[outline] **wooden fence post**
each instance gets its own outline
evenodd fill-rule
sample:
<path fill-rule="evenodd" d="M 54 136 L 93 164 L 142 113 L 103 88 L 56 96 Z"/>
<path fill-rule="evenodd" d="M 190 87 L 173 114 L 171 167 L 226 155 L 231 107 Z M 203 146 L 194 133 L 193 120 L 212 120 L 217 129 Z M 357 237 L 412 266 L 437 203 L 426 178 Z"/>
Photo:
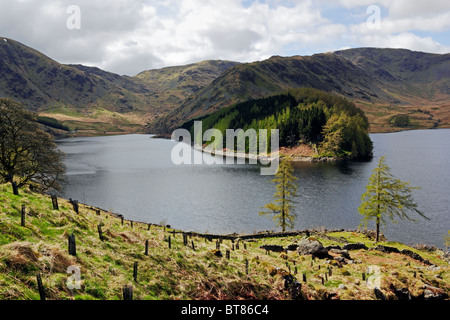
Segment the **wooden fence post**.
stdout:
<path fill-rule="evenodd" d="M 68 251 L 69 255 L 76 256 L 76 247 L 75 234 L 74 236 L 73 234 L 68 236 Z"/>
<path fill-rule="evenodd" d="M 40 300 L 44 301 L 46 300 L 45 291 L 42 281 L 41 275 L 39 272 L 37 275 L 37 281 L 39 294 L 40 296 Z"/>
<path fill-rule="evenodd" d="M 249 273 L 249 263 L 248 259 L 245 259 L 245 270 L 247 276 Z"/>
<path fill-rule="evenodd" d="M 230 251 L 228 248 L 226 251 L 226 257 L 229 261 L 230 259 Z"/>
<path fill-rule="evenodd" d="M 168 244 L 170 250 L 171 248 L 171 236 L 169 236 L 168 239 Z"/>
<path fill-rule="evenodd" d="M 148 256 L 149 242 L 149 240 L 146 240 L 145 245 L 145 255 Z"/>
<path fill-rule="evenodd" d="M 78 200 L 73 200 L 70 198 L 69 200 L 73 207 L 73 209 L 78 215 L 79 213 L 79 207 Z"/>
<path fill-rule="evenodd" d="M 56 195 L 52 195 L 51 197 L 52 201 L 53 210 L 59 210 L 58 197 Z"/>
<path fill-rule="evenodd" d="M 135 282 L 137 282 L 138 272 L 138 262 L 134 262 L 133 273 L 133 277 Z"/>
<path fill-rule="evenodd" d="M 100 240 L 103 241 L 104 241 L 104 239 L 102 230 L 102 226 L 100 223 L 98 226 L 98 231 Z"/>
<path fill-rule="evenodd" d="M 193 240 L 191 241 L 192 247 L 192 248 L 195 252 L 195 245 Z"/>
<path fill-rule="evenodd" d="M 134 300 L 133 299 L 133 286 L 131 285 L 125 285 L 123 288 L 123 300 L 128 301 Z"/>
<path fill-rule="evenodd" d="M 21 215 L 21 226 L 24 227 L 25 227 L 26 210 L 26 208 L 24 204 L 22 204 Z"/>

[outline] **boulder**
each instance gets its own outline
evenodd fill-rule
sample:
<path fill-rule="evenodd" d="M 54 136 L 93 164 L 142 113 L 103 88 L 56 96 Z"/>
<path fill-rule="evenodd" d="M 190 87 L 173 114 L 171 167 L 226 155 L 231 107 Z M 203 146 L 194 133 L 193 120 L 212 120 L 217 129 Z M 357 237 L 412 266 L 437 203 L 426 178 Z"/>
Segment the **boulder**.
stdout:
<path fill-rule="evenodd" d="M 358 250 L 362 249 L 366 250 L 368 249 L 365 244 L 361 243 L 349 243 L 343 246 L 343 250 Z"/>
<path fill-rule="evenodd" d="M 331 249 L 330 252 L 341 255 L 342 257 L 346 259 L 351 260 L 351 258 L 348 252 L 348 250 L 335 249 Z"/>
<path fill-rule="evenodd" d="M 283 246 L 277 245 L 261 245 L 260 248 L 267 251 L 280 252 L 284 252 L 285 250 Z"/>
<path fill-rule="evenodd" d="M 379 245 L 374 248 L 374 249 L 385 253 L 400 253 L 399 249 L 398 249 L 394 247 L 385 246 L 381 245 Z"/>
<path fill-rule="evenodd" d="M 330 257 L 329 256 L 328 251 L 323 247 L 322 243 L 321 243 L 317 240 L 303 239 L 305 240 L 300 241 L 298 244 L 297 252 L 301 255 L 307 255 L 309 254 L 313 256 L 321 259 Z"/>
<path fill-rule="evenodd" d="M 296 278 L 289 274 L 283 277 L 285 281 L 284 284 L 285 290 L 288 290 L 292 300 L 305 300 L 305 299 L 302 293 L 302 285 L 298 280 L 297 282 Z"/>

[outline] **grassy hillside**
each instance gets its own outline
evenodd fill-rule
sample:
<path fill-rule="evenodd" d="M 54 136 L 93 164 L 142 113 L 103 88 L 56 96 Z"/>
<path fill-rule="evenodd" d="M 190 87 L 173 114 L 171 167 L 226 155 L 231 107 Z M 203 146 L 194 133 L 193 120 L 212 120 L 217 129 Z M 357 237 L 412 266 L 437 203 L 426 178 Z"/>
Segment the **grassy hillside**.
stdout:
<path fill-rule="evenodd" d="M 398 299 L 409 293 L 413 298 L 426 299 L 447 297 L 450 286 L 449 264 L 441 250 L 430 250 L 411 248 L 399 243 L 385 242 L 379 244 L 404 251 L 388 253 L 386 247 L 376 249 L 372 238 L 361 233 L 340 231 L 311 231 L 309 236 L 304 232 L 296 232 L 282 236 L 260 234 L 223 237 L 219 249 L 216 236 L 191 234 L 186 247 L 183 242 L 182 234 L 170 228 L 127 221 L 122 225 L 120 217 L 109 212 L 81 204 L 78 215 L 67 200 L 59 200 L 60 210 L 53 210 L 51 200 L 48 196 L 23 190 L 20 196 L 11 195 L 10 186 L 0 184 L 0 300 L 39 300 L 37 273 L 41 275 L 47 299 L 52 300 L 118 300 L 122 299 L 122 288 L 129 283 L 134 289 L 134 299 L 168 300 L 221 299 L 329 299 L 368 300 L 377 299 L 374 289 L 366 284 L 365 279 L 373 279 L 372 274 L 366 274 L 369 266 L 376 266 L 381 273 L 381 291 L 386 299 Z M 318 240 L 325 246 L 343 247 L 346 243 L 365 243 L 366 249 L 348 250 L 347 254 L 328 248 L 329 257 L 323 259 L 313 258 L 309 255 L 301 255 L 296 251 L 274 252 L 279 246 L 291 248 L 307 237 L 310 241 Z M 69 266 L 78 266 L 81 272 L 81 289 L 68 290 L 67 282 L 70 275 L 65 272 Z M 69 255 L 67 250 L 68 236 L 74 234 L 76 241 L 76 256 Z M 26 209 L 25 226 L 21 226 L 21 210 L 23 204 Z M 104 240 L 100 239 L 97 227 L 101 223 Z M 137 282 L 133 278 L 133 269 L 137 261 Z M 145 255 L 145 244 L 148 239 L 148 255 Z M 229 249 L 230 257 L 225 254 Z"/>

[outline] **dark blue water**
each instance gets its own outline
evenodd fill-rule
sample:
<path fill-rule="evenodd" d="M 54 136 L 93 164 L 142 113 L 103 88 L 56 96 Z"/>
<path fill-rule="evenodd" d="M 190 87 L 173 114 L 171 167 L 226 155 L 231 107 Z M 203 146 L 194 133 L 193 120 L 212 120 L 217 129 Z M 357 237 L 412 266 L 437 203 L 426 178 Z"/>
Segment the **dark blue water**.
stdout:
<path fill-rule="evenodd" d="M 261 207 L 271 201 L 275 188 L 271 176 L 262 176 L 258 165 L 173 165 L 171 159 L 171 151 L 175 143 L 167 140 L 150 138 L 146 135 L 128 135 L 122 136 L 65 139 L 57 143 L 67 155 L 67 184 L 63 192 L 63 196 L 119 213 L 130 219 L 151 223 L 165 223 L 181 230 L 224 234 L 233 233 L 250 233 L 263 230 L 279 230 L 269 217 L 257 215 Z M 397 133 L 371 135 L 375 148 L 374 160 L 367 162 L 355 162 L 340 164 L 295 163 L 299 186 L 296 210 L 297 217 L 295 229 L 315 228 L 340 229 L 358 229 L 361 218 L 357 210 L 367 182 L 381 155 L 387 156 L 387 162 L 395 176 L 422 188 L 413 192 L 420 209 L 432 220 L 427 221 L 416 215 L 418 222 L 401 221 L 397 224 L 389 224 L 383 231 L 389 240 L 403 242 L 408 244 L 423 243 L 440 247 L 444 247 L 444 236 L 450 228 L 450 202 L 449 198 L 450 182 L 450 129 L 412 131 Z"/>

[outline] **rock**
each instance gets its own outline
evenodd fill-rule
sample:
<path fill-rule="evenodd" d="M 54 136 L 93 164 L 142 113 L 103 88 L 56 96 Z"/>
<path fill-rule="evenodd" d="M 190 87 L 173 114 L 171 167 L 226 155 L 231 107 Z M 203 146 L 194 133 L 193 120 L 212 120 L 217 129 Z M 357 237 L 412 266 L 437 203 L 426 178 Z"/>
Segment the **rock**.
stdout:
<path fill-rule="evenodd" d="M 298 245 L 296 244 L 292 244 L 288 245 L 285 249 L 285 251 L 296 251 L 298 247 Z"/>
<path fill-rule="evenodd" d="M 416 253 L 406 249 L 404 249 L 400 251 L 401 254 L 406 255 L 416 260 L 424 263 L 430 265 L 431 263 L 427 260 L 423 259 L 420 255 Z"/>
<path fill-rule="evenodd" d="M 302 284 L 291 275 L 290 274 L 285 276 L 284 277 L 284 281 L 285 279 L 284 286 L 285 290 L 288 290 L 290 294 L 292 300 L 304 300 L 304 298 L 301 290 L 302 288 Z"/>
<path fill-rule="evenodd" d="M 300 241 L 298 244 L 297 252 L 301 255 L 306 255 L 310 254 L 314 257 L 320 258 L 321 259 L 329 257 L 329 256 L 328 252 L 318 240 L 314 240 L 307 239 Z"/>
<path fill-rule="evenodd" d="M 428 269 L 426 270 L 431 271 L 440 271 L 442 268 L 440 266 L 432 265 L 426 268 Z"/>
<path fill-rule="evenodd" d="M 424 286 L 423 298 L 426 300 L 443 300 L 448 298 L 448 294 L 442 289 L 440 288 L 434 287 L 427 285 Z"/>
<path fill-rule="evenodd" d="M 344 257 L 338 256 L 333 259 L 337 261 L 337 262 L 345 264 L 346 263 L 346 259 Z"/>
<path fill-rule="evenodd" d="M 216 249 L 214 249 L 213 251 L 212 249 L 212 254 L 218 257 L 223 257 L 223 255 L 221 251 Z"/>
<path fill-rule="evenodd" d="M 377 299 L 380 300 L 387 300 L 385 295 L 383 293 L 379 288 L 375 287 L 374 289 L 374 293 Z"/>
<path fill-rule="evenodd" d="M 329 251 L 332 249 L 342 250 L 342 248 L 338 245 L 331 245 L 324 248 Z"/>
<path fill-rule="evenodd" d="M 260 248 L 267 251 L 280 252 L 284 252 L 285 250 L 283 246 L 277 245 L 261 245 Z"/>
<path fill-rule="evenodd" d="M 398 300 L 411 300 L 411 295 L 408 288 L 403 288 L 401 289 L 394 289 L 394 293 Z"/>
<path fill-rule="evenodd" d="M 351 258 L 348 252 L 348 250 L 334 249 L 329 250 L 333 253 L 338 254 L 339 254 L 343 257 L 349 260 L 351 260 Z"/>
<path fill-rule="evenodd" d="M 397 248 L 393 247 L 386 246 L 380 245 L 379 245 L 374 248 L 374 249 L 385 253 L 400 253 L 400 252 Z"/>
<path fill-rule="evenodd" d="M 344 290 L 348 288 L 344 285 L 344 284 L 340 284 L 338 288 L 338 290 Z"/>
<path fill-rule="evenodd" d="M 368 249 L 365 244 L 361 243 L 349 243 L 343 246 L 343 250 L 349 250 L 349 251 L 353 250 L 357 250 L 362 249 L 366 250 Z"/>

